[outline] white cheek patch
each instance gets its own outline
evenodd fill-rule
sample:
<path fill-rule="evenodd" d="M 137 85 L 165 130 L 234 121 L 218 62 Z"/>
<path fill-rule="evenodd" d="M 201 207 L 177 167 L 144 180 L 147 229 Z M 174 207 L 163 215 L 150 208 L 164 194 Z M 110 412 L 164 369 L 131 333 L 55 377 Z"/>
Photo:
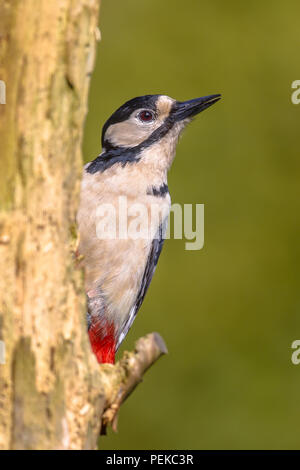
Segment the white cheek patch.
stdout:
<path fill-rule="evenodd" d="M 153 131 L 153 127 L 139 126 L 134 117 L 130 117 L 129 119 L 123 122 L 117 123 L 110 126 L 107 130 L 105 134 L 105 140 L 108 140 L 112 145 L 116 146 L 129 147 L 133 147 L 143 142 Z"/>

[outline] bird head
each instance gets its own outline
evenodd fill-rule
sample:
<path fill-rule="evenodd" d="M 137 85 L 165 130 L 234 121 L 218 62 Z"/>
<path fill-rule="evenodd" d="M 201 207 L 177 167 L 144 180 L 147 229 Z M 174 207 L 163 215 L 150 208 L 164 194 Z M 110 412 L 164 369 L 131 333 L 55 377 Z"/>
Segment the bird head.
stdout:
<path fill-rule="evenodd" d="M 116 163 L 121 163 L 124 167 L 127 163 L 142 162 L 159 167 L 163 170 L 167 170 L 170 166 L 174 157 L 177 142 L 181 132 L 184 128 L 195 116 L 215 103 L 220 99 L 221 95 L 216 94 L 181 102 L 164 95 L 147 95 L 131 99 L 116 110 L 103 126 L 102 133 L 102 154 L 88 166 L 87 172 L 93 173 L 99 170 L 103 172 Z"/>
<path fill-rule="evenodd" d="M 181 102 L 164 95 L 147 95 L 131 99 L 124 104 L 114 112 L 104 125 L 102 132 L 102 146 L 106 151 L 112 148 L 132 148 L 138 146 L 145 147 L 156 143 L 175 128 L 174 135 L 179 134 L 188 122 L 199 113 L 218 101 L 220 98 L 220 94 L 203 97 Z"/>

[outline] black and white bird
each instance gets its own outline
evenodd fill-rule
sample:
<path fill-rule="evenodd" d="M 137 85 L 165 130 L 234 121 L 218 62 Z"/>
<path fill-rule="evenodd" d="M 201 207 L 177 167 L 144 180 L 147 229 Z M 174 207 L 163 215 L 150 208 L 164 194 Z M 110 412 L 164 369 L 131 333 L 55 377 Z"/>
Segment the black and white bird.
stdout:
<path fill-rule="evenodd" d="M 102 132 L 102 153 L 94 160 L 84 167 L 79 209 L 77 218 L 80 238 L 78 250 L 85 273 L 85 283 L 88 302 L 88 328 L 92 349 L 100 363 L 115 363 L 115 353 L 128 332 L 141 305 L 154 273 L 163 244 L 171 202 L 167 184 L 167 174 L 175 155 L 176 145 L 181 132 L 194 116 L 209 107 L 220 99 L 221 95 L 217 94 L 181 102 L 164 95 L 148 95 L 131 99 L 114 112 L 104 125 Z M 123 217 L 128 224 L 133 221 L 137 205 L 144 208 L 144 217 L 149 218 L 153 207 L 159 208 L 159 215 L 151 219 L 148 232 L 148 236 L 138 237 L 112 231 L 113 236 L 100 236 L 96 226 L 104 212 L 101 208 L 114 208 L 106 214 L 106 221 L 111 229 Z M 120 196 L 126 202 L 126 214 L 121 214 Z"/>

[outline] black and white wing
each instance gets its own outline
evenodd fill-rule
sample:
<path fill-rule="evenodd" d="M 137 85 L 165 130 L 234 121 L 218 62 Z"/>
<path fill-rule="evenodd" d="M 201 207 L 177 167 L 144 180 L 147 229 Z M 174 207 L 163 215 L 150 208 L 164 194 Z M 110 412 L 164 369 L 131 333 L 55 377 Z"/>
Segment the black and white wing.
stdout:
<path fill-rule="evenodd" d="M 157 265 L 158 261 L 163 245 L 167 226 L 167 222 L 168 218 L 166 218 L 159 227 L 158 232 L 156 236 L 152 241 L 152 242 L 141 284 L 135 303 L 131 310 L 129 315 L 123 327 L 117 343 L 116 350 L 117 350 L 126 336 L 134 320 L 143 301 L 150 284 Z"/>

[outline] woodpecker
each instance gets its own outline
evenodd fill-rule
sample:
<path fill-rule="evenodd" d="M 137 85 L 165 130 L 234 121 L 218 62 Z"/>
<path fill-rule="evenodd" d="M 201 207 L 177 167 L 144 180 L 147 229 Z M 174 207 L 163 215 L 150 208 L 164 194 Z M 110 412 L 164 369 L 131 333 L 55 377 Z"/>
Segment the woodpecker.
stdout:
<path fill-rule="evenodd" d="M 129 330 L 142 303 L 153 276 L 163 245 L 171 201 L 167 183 L 167 173 L 173 161 L 179 136 L 186 125 L 198 114 L 218 101 L 222 95 L 216 94 L 181 102 L 164 95 L 146 95 L 132 99 L 118 108 L 106 122 L 102 130 L 102 153 L 84 167 L 77 220 L 79 232 L 79 242 L 78 251 L 85 274 L 85 285 L 88 309 L 87 317 L 88 331 L 92 349 L 99 363 L 114 363 L 116 352 Z M 100 205 L 110 205 L 115 209 L 108 218 L 108 222 L 114 225 L 115 221 L 110 219 L 120 216 L 119 196 L 126 197 L 127 207 L 138 204 L 146 208 L 145 217 L 148 217 L 153 205 L 160 208 L 159 216 L 151 224 L 150 236 L 138 238 L 118 235 L 110 238 L 99 237 L 97 233 L 97 211 Z M 127 217 L 132 220 L 128 210 Z"/>

